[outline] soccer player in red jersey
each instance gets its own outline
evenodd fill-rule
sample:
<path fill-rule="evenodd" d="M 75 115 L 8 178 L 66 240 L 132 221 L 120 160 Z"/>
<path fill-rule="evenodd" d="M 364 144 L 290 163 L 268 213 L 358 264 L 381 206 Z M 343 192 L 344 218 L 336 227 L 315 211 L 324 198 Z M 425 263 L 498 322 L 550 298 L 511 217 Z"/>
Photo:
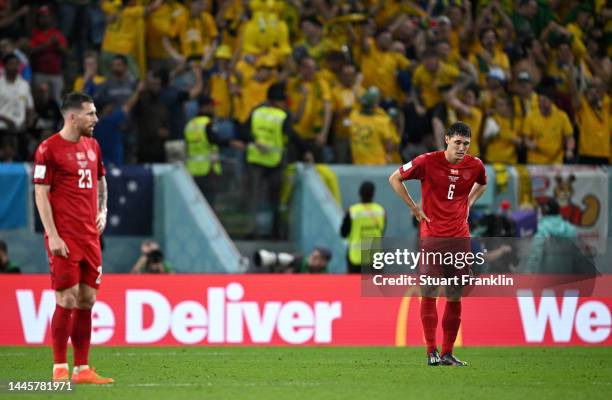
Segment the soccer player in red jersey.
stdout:
<path fill-rule="evenodd" d="M 451 125 L 445 135 L 446 150 L 423 154 L 402 166 L 390 176 L 389 181 L 393 189 L 409 207 L 420 224 L 421 240 L 431 238 L 469 238 L 468 215 L 469 209 L 485 191 L 487 180 L 484 166 L 480 159 L 467 154 L 471 139 L 471 131 L 469 126 L 460 121 Z M 443 342 L 441 356 L 438 351 L 436 341 L 436 333 L 438 318 L 436 306 L 438 287 L 422 287 L 421 318 L 427 347 L 428 365 L 447 365 L 462 366 L 467 364 L 453 356 L 452 351 L 461 320 L 461 286 L 446 286 L 446 294 L 447 300 L 442 320 L 443 334 Z M 409 179 L 421 180 L 422 208 L 415 203 L 402 182 Z M 465 240 L 458 239 L 453 245 L 460 250 L 465 250 Z M 468 243 L 466 251 L 470 251 Z"/>
<path fill-rule="evenodd" d="M 69 336 L 72 341 L 74 356 L 73 382 L 100 384 L 113 382 L 112 378 L 103 378 L 87 365 L 91 334 L 91 312 L 101 280 L 102 268 L 100 236 L 106 225 L 107 187 L 100 148 L 93 136 L 94 127 L 98 120 L 93 100 L 89 95 L 74 92 L 65 96 L 61 109 L 64 120 L 64 127 L 39 145 L 35 155 L 33 181 L 35 185 L 35 200 L 45 231 L 45 242 L 50 264 L 51 284 L 56 294 L 56 306 L 51 324 L 54 360 L 53 381 L 65 381 L 69 379 L 67 359 L 67 345 Z"/>

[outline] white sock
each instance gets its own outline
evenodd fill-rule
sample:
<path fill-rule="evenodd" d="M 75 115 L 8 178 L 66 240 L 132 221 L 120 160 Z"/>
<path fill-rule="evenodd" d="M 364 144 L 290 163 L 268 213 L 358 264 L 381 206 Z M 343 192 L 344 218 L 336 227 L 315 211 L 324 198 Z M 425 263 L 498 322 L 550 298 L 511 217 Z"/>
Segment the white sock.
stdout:
<path fill-rule="evenodd" d="M 89 366 L 87 365 L 81 365 L 79 366 L 75 366 L 73 370 L 73 373 L 78 373 L 84 370 L 89 369 Z"/>
<path fill-rule="evenodd" d="M 53 369 L 54 372 L 56 369 L 63 368 L 68 369 L 68 364 L 66 363 L 62 363 L 58 364 L 54 364 Z"/>

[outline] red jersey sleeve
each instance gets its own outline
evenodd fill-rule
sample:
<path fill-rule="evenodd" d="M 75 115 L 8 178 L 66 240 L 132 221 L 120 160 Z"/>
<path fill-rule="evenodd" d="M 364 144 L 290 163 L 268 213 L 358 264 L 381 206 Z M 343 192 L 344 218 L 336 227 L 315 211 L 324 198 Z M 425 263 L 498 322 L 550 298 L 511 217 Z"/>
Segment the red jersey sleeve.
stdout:
<path fill-rule="evenodd" d="M 478 169 L 478 176 L 477 174 L 476 182 L 481 185 L 486 185 L 487 183 L 487 178 L 486 171 L 484 165 L 480 159 L 476 159 L 478 163 L 479 168 Z"/>
<path fill-rule="evenodd" d="M 49 149 L 46 143 L 42 143 L 38 148 L 35 154 L 33 178 L 33 183 L 38 184 L 51 185 L 53 181 L 55 167 L 54 162 L 51 151 Z"/>
<path fill-rule="evenodd" d="M 426 172 L 426 155 L 420 155 L 409 162 L 401 166 L 399 169 L 400 174 L 403 180 L 415 179 L 422 180 L 425 178 Z"/>

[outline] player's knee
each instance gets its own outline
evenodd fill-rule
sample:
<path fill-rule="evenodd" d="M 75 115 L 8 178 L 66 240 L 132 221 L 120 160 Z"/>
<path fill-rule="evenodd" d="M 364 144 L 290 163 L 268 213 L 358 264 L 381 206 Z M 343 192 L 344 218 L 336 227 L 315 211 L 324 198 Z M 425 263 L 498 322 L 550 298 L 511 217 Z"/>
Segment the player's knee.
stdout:
<path fill-rule="evenodd" d="M 56 293 L 56 300 L 57 304 L 64 308 L 70 309 L 77 306 L 77 291 L 72 288 L 57 292 Z"/>
<path fill-rule="evenodd" d="M 69 295 L 65 295 L 57 299 L 57 303 L 62 307 L 67 309 L 71 309 L 77 306 L 77 301 L 76 296 Z"/>
<path fill-rule="evenodd" d="M 78 297 L 77 306 L 80 309 L 91 309 L 93 306 L 96 300 L 96 298 L 95 294 L 89 294 L 85 295 L 81 295 Z"/>

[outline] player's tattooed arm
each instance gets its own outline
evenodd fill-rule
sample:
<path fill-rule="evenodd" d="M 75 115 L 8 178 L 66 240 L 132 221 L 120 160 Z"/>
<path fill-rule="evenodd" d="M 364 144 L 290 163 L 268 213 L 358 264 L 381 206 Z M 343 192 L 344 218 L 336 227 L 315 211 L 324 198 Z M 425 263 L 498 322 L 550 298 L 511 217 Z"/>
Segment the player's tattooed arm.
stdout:
<path fill-rule="evenodd" d="M 106 225 L 107 217 L 107 204 L 108 194 L 106 178 L 103 175 L 98 182 L 98 211 L 96 221 L 96 225 L 99 233 L 102 233 Z"/>

